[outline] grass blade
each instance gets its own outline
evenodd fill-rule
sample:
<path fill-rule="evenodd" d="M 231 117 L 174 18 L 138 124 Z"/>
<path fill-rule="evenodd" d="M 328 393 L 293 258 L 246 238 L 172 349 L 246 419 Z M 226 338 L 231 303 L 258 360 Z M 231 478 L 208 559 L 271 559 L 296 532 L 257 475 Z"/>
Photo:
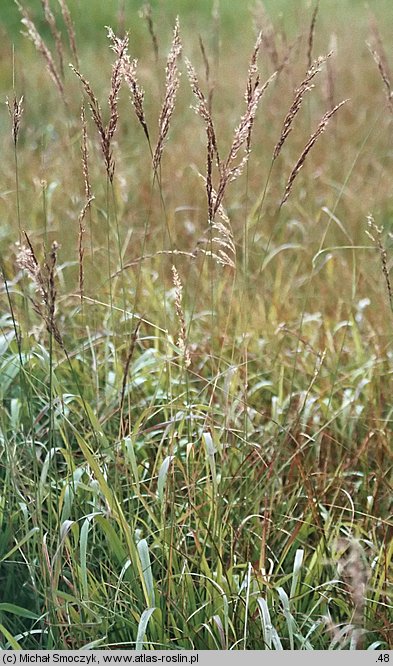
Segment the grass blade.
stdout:
<path fill-rule="evenodd" d="M 150 619 L 152 615 L 156 609 L 154 606 L 153 608 L 149 608 L 143 611 L 139 622 L 136 641 L 135 648 L 136 652 L 142 650 L 145 642 L 145 636 L 148 624 Z"/>

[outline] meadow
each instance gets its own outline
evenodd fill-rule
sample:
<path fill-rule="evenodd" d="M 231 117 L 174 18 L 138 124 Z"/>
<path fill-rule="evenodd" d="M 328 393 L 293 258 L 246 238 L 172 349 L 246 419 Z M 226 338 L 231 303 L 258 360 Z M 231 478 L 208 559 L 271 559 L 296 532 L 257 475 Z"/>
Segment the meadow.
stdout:
<path fill-rule="evenodd" d="M 392 232 L 393 6 L 387 1 L 364 4 L 349 0 L 242 2 L 131 2 L 3 0 L 0 18 L 1 152 L 0 521 L 0 648 L 21 649 L 379 650 L 393 648 L 392 381 Z"/>

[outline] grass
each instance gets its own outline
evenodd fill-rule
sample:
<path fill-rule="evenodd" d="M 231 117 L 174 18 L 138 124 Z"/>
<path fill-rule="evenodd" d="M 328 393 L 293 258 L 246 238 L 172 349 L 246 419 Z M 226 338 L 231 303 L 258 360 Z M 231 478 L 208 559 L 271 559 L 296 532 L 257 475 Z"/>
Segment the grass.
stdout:
<path fill-rule="evenodd" d="M 117 41 L 111 52 L 98 3 L 89 28 L 95 42 L 80 40 L 86 19 L 70 1 L 78 48 L 77 64 L 63 27 L 61 41 L 65 64 L 71 61 L 82 77 L 65 67 L 58 86 L 48 74 L 48 61 L 27 41 L 16 40 L 12 59 L 16 8 L 9 9 L 2 45 L 9 71 L 0 72 L 12 114 L 1 125 L 2 164 L 0 419 L 0 640 L 2 649 L 128 648 L 133 649 L 384 649 L 392 647 L 392 614 L 391 286 L 391 113 L 385 97 L 393 56 L 383 50 L 393 17 L 388 10 L 370 22 L 365 9 L 351 3 L 321 3 L 314 33 L 295 30 L 311 23 L 312 8 L 297 2 L 297 15 L 259 9 L 254 18 L 265 35 L 249 66 L 257 33 L 246 11 L 243 32 L 233 29 L 240 17 L 223 5 L 220 25 L 209 13 L 187 13 L 180 3 L 153 7 L 152 18 L 159 48 L 155 54 L 148 26 L 127 4 L 126 25 L 131 25 L 130 58 L 139 57 L 136 74 Z M 294 107 L 294 91 L 306 77 L 309 58 L 336 51 L 319 69 L 312 90 L 302 90 L 299 110 Z M 27 7 L 59 68 L 59 52 L 37 5 Z M 348 97 L 307 153 L 305 148 L 327 112 Z M 378 51 L 387 82 L 382 79 L 365 40 Z M 172 32 L 177 11 L 180 15 L 181 56 Z M 122 25 L 115 10 L 105 20 L 118 35 Z M 279 71 L 259 99 L 259 88 L 279 65 Z M 348 44 L 345 27 L 350 13 L 354 39 Z M 85 101 L 86 135 L 81 117 L 81 101 Z M 248 141 L 251 149 L 248 161 L 241 164 Z M 291 132 L 282 134 L 287 113 Z M 292 172 L 301 155 L 302 170 Z"/>

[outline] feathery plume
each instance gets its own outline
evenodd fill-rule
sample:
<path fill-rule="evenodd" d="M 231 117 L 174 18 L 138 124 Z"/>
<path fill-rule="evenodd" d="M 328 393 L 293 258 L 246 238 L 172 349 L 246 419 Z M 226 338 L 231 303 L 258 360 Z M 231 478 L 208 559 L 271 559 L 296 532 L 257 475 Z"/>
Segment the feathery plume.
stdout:
<path fill-rule="evenodd" d="M 33 248 L 28 236 L 25 234 L 27 245 L 22 247 L 18 242 L 17 246 L 19 249 L 16 260 L 17 264 L 21 269 L 26 271 L 29 276 L 36 286 L 37 291 L 38 291 L 44 299 L 45 290 L 40 267 Z"/>
<path fill-rule="evenodd" d="M 100 137 L 102 150 L 108 174 L 109 176 L 109 169 L 111 165 L 112 158 L 111 154 L 110 145 L 108 146 L 106 130 L 103 121 L 101 108 L 97 99 L 87 79 L 71 64 L 71 68 L 80 80 L 82 84 L 89 101 L 89 105 L 94 123 L 95 124 Z"/>
<path fill-rule="evenodd" d="M 128 46 L 128 36 L 122 39 L 116 38 L 111 28 L 108 27 L 108 37 L 113 43 L 112 47 L 118 57 L 112 68 L 111 85 L 108 100 L 110 115 L 109 122 L 107 126 L 107 140 L 110 145 L 116 130 L 118 121 L 118 99 L 122 77 L 122 67 L 125 55 L 126 55 Z"/>
<path fill-rule="evenodd" d="M 275 73 L 261 86 L 259 82 L 259 77 L 257 67 L 257 58 L 261 43 L 261 34 L 259 34 L 251 57 L 248 75 L 246 93 L 246 111 L 234 133 L 233 141 L 226 160 L 222 163 L 219 156 L 215 131 L 213 121 L 204 95 L 200 87 L 196 73 L 190 62 L 186 60 L 188 76 L 191 88 L 198 102 L 195 110 L 205 122 L 207 137 L 207 173 L 206 184 L 208 199 L 209 221 L 212 222 L 221 204 L 227 184 L 240 176 L 249 157 L 250 139 L 254 121 L 259 102 L 271 81 L 275 77 Z M 213 159 L 215 155 L 219 171 L 219 182 L 215 196 L 213 196 L 212 173 Z M 246 153 L 239 165 L 233 166 L 240 149 L 245 144 L 246 146 Z"/>
<path fill-rule="evenodd" d="M 144 89 L 139 85 L 136 72 L 137 70 L 137 59 L 130 60 L 129 54 L 125 54 L 122 65 L 122 74 L 130 92 L 130 97 L 138 120 L 142 128 L 150 147 L 150 138 L 147 124 L 144 111 Z"/>
<path fill-rule="evenodd" d="M 168 134 L 170 123 L 174 109 L 177 92 L 179 85 L 179 79 L 178 62 L 182 49 L 182 45 L 179 34 L 179 19 L 176 20 L 171 48 L 167 61 L 166 68 L 166 86 L 164 99 L 159 118 L 159 134 L 157 143 L 152 160 L 154 174 L 157 173 L 159 168 L 166 138 Z"/>
<path fill-rule="evenodd" d="M 208 219 L 213 220 L 213 185 L 212 178 L 214 158 L 220 171 L 221 166 L 217 143 L 216 134 L 214 125 L 208 102 L 205 97 L 201 89 L 195 70 L 189 60 L 186 58 L 186 67 L 191 88 L 197 100 L 197 106 L 193 108 L 200 117 L 201 117 L 205 124 L 207 139 L 207 160 L 206 171 L 207 175 L 205 180 L 208 205 Z"/>
<path fill-rule="evenodd" d="M 315 132 L 311 136 L 303 150 L 298 160 L 292 170 L 288 179 L 283 198 L 280 204 L 280 209 L 287 200 L 290 194 L 294 182 L 303 165 L 308 154 L 318 139 L 321 134 L 323 134 L 331 118 L 348 100 L 343 100 L 332 109 L 326 112 L 322 118 Z"/>
<path fill-rule="evenodd" d="M 183 286 L 178 272 L 175 266 L 172 264 L 172 275 L 175 292 L 175 309 L 180 325 L 179 335 L 178 337 L 177 344 L 183 356 L 185 365 L 188 368 L 191 364 L 190 354 L 186 342 L 186 327 L 183 309 L 182 306 L 182 298 Z"/>
<path fill-rule="evenodd" d="M 373 216 L 370 213 L 367 217 L 367 222 L 368 228 L 365 232 L 378 249 L 380 257 L 382 270 L 385 280 L 389 301 L 390 307 L 393 313 L 393 292 L 389 272 L 387 254 L 385 247 L 382 240 L 383 231 L 384 231 L 383 227 L 378 227 L 376 224 Z"/>
<path fill-rule="evenodd" d="M 382 80 L 384 85 L 389 108 L 391 113 L 393 113 L 393 93 L 390 79 L 389 72 L 386 66 L 386 59 L 370 44 L 367 45 L 372 55 L 377 66 Z"/>
<path fill-rule="evenodd" d="M 207 196 L 208 210 L 208 220 L 212 230 L 219 233 L 212 239 L 218 251 L 201 250 L 205 254 L 213 257 L 222 264 L 235 268 L 235 264 L 230 255 L 235 256 L 235 247 L 230 222 L 223 208 L 223 199 L 227 185 L 240 176 L 249 158 L 250 152 L 251 135 L 256 113 L 260 100 L 276 73 L 271 76 L 263 85 L 260 84 L 257 62 L 258 55 L 262 42 L 262 36 L 259 32 L 251 57 L 248 72 L 245 96 L 246 104 L 246 111 L 234 132 L 232 143 L 225 162 L 220 159 L 214 125 L 207 101 L 202 91 L 195 71 L 190 62 L 186 60 L 187 72 L 191 88 L 197 100 L 196 111 L 205 123 L 207 139 L 207 162 L 205 183 Z M 218 184 L 216 189 L 213 185 L 213 173 L 214 159 L 218 168 Z M 245 154 L 239 163 L 235 164 L 240 150 L 245 145 Z M 221 218 L 222 222 L 216 222 L 217 213 Z"/>
<path fill-rule="evenodd" d="M 295 119 L 300 110 L 305 94 L 313 88 L 313 84 L 312 82 L 316 75 L 320 72 L 323 65 L 332 54 L 330 51 L 326 56 L 320 56 L 310 67 L 307 72 L 305 77 L 296 90 L 294 99 L 284 120 L 279 140 L 276 145 L 273 152 L 273 162 L 277 159 L 287 138 L 292 130 L 292 126 Z"/>
<path fill-rule="evenodd" d="M 55 319 L 56 301 L 56 293 L 55 278 L 58 246 L 57 242 L 53 242 L 49 256 L 43 267 L 40 266 L 28 235 L 24 233 L 27 245 L 19 246 L 19 251 L 16 258 L 16 261 L 19 268 L 27 272 L 42 300 L 30 299 L 36 313 L 41 317 L 45 324 L 48 331 L 55 339 L 64 351 L 64 344 Z"/>
<path fill-rule="evenodd" d="M 217 190 L 217 194 L 215 204 L 213 210 L 213 218 L 222 202 L 225 190 L 228 183 L 238 178 L 241 174 L 249 158 L 249 150 L 247 150 L 247 142 L 250 136 L 256 113 L 260 100 L 271 82 L 275 78 L 276 74 L 275 72 L 262 86 L 258 84 L 254 89 L 250 98 L 247 102 L 246 112 L 242 117 L 238 126 L 235 130 L 231 147 L 224 165 L 222 166 L 220 180 Z M 241 148 L 246 143 L 246 151 L 244 156 L 238 165 L 232 166 Z"/>
<path fill-rule="evenodd" d="M 259 84 L 260 77 L 259 76 L 257 61 L 262 41 L 262 32 L 260 31 L 258 35 L 250 61 L 249 65 L 245 98 L 248 107 L 250 106 L 252 99 L 254 93 Z M 253 120 L 250 124 L 249 131 L 246 142 L 246 152 L 249 153 L 250 151 L 252 127 L 253 127 Z"/>
<path fill-rule="evenodd" d="M 211 243 L 215 248 L 207 250 L 199 245 L 207 241 L 199 241 L 196 249 L 193 253 L 194 258 L 199 252 L 214 259 L 220 264 L 224 266 L 228 266 L 233 269 L 237 268 L 235 262 L 236 254 L 236 250 L 230 221 L 222 203 L 218 207 L 215 214 L 214 220 L 210 222 L 209 230 L 219 235 L 211 237 Z M 214 210 L 216 204 L 217 194 L 214 188 L 212 188 L 211 197 L 212 195 L 212 205 Z M 221 218 L 221 222 L 217 220 L 217 216 Z M 205 182 L 206 184 L 206 178 L 201 176 Z"/>
<path fill-rule="evenodd" d="M 112 48 L 118 57 L 112 67 L 111 86 L 108 98 L 108 104 L 110 115 L 108 123 L 104 125 L 101 108 L 89 82 L 73 65 L 69 65 L 81 82 L 89 101 L 89 105 L 93 119 L 100 137 L 101 147 L 104 159 L 107 174 L 110 182 L 113 182 L 115 167 L 115 163 L 112 150 L 112 140 L 117 128 L 118 120 L 118 97 L 121 83 L 123 62 L 127 52 L 128 44 L 128 36 L 122 39 L 116 37 L 111 29 L 107 27 L 109 39 L 112 41 Z"/>

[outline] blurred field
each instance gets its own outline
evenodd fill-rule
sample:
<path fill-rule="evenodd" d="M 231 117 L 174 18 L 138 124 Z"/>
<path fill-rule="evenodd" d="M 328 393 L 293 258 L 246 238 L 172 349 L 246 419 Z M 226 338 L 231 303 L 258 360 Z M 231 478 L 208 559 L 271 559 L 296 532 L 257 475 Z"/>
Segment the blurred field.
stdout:
<path fill-rule="evenodd" d="M 156 23 L 163 27 L 171 24 L 177 14 L 183 19 L 188 21 L 190 28 L 195 25 L 199 31 L 206 32 L 212 21 L 212 9 L 219 7 L 221 29 L 230 31 L 230 39 L 244 39 L 251 29 L 250 16 L 254 3 L 249 0 L 245 1 L 218 0 L 214 3 L 210 0 L 199 0 L 197 4 L 191 3 L 186 0 L 155 0 L 151 4 L 154 11 Z M 68 4 L 75 21 L 80 49 L 90 41 L 94 43 L 101 42 L 103 25 L 111 24 L 114 29 L 124 8 L 128 29 L 133 33 L 136 28 L 138 35 L 141 29 L 138 14 L 144 3 L 140 0 L 88 0 L 84 3 L 80 0 L 70 0 Z M 359 26 L 367 23 L 367 13 L 363 5 L 357 0 L 322 0 L 319 21 L 333 29 L 346 25 Z M 305 31 L 309 28 L 305 17 L 305 8 L 311 17 L 312 3 L 308 0 L 293 2 L 289 0 L 267 0 L 264 4 L 268 12 L 280 25 L 295 34 L 303 27 Z M 20 34 L 21 28 L 17 8 L 12 0 L 4 0 L 1 7 L 0 22 L 6 40 L 16 41 L 20 48 L 23 41 Z M 387 0 L 380 0 L 369 5 L 380 23 L 382 33 L 388 32 L 389 23 L 392 19 L 393 11 L 391 3 Z M 41 12 L 41 0 L 29 0 L 23 4 L 36 18 L 37 25 L 46 34 L 48 29 Z M 351 42 L 362 35 L 357 27 L 351 34 Z M 323 30 L 317 33 L 317 41 L 323 39 Z"/>
<path fill-rule="evenodd" d="M 322 0 L 312 26 L 315 3 L 276 0 L 264 3 L 152 1 L 150 30 L 137 2 L 69 1 L 77 45 L 76 58 L 57 2 L 50 3 L 62 39 L 57 46 L 40 2 L 22 2 L 50 50 L 59 79 L 54 85 L 46 57 L 20 32 L 18 8 L 8 0 L 1 7 L 0 84 L 12 114 L 3 106 L 0 127 L 1 302 L 0 375 L 0 640 L 1 649 L 107 647 L 190 649 L 385 649 L 393 646 L 392 579 L 392 286 L 392 125 L 391 96 L 393 5 L 385 0 L 366 7 L 357 1 Z M 121 37 L 129 30 L 129 58 L 137 58 L 137 82 L 144 90 L 145 131 L 137 117 L 124 79 L 119 93 L 112 93 L 115 56 L 107 36 L 108 24 Z M 240 175 L 236 170 L 246 155 L 244 137 L 224 193 L 223 206 L 209 222 L 209 178 L 217 194 L 224 162 L 242 126 L 252 127 L 249 158 Z M 209 170 L 205 121 L 191 107 L 197 104 L 186 58 L 195 66 L 199 89 L 209 99 L 220 161 Z M 168 58 L 178 14 L 182 55 L 175 59 L 180 75 L 172 116 L 162 106 L 168 92 Z M 296 92 L 315 58 L 332 51 L 304 91 L 281 151 L 272 159 Z M 327 112 L 346 99 L 312 147 L 292 183 L 289 176 Z M 252 123 L 247 124 L 247 95 L 271 78 Z M 155 174 L 151 158 L 162 133 L 158 121 L 166 112 L 170 125 Z M 105 130 L 116 123 L 109 149 L 114 179 L 105 163 Z M 254 69 L 249 64 L 259 29 L 263 35 Z M 86 116 L 85 166 L 80 156 L 83 144 L 82 102 Z M 86 208 L 86 187 L 95 198 Z M 104 128 L 100 139 L 97 112 Z"/>

